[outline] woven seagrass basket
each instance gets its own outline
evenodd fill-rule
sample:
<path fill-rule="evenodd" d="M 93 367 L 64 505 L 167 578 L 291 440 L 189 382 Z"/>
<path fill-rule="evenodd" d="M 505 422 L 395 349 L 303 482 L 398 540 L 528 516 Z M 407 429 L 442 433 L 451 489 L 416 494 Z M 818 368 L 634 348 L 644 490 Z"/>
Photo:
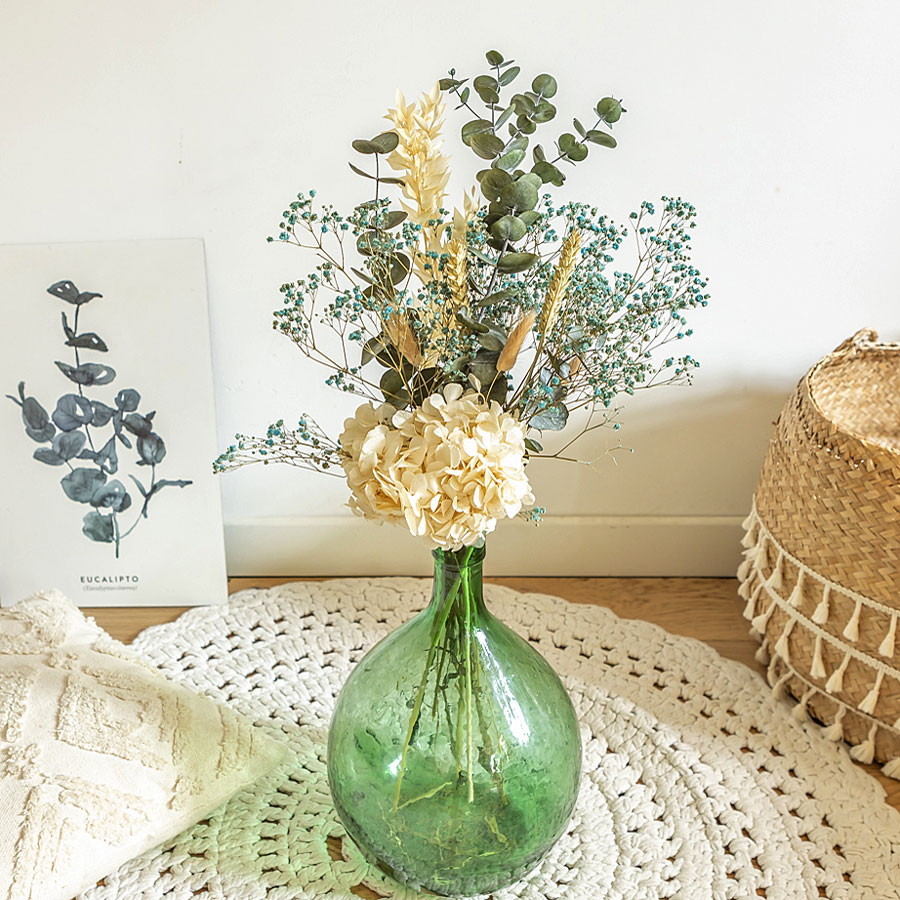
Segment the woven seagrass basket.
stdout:
<path fill-rule="evenodd" d="M 851 756 L 861 762 L 881 761 L 886 775 L 900 779 L 900 637 L 897 633 L 900 610 L 900 344 L 878 343 L 875 331 L 862 330 L 816 364 L 801 381 L 779 414 L 749 515 L 744 523 L 744 560 L 738 571 L 739 593 L 746 602 L 745 613 L 762 644 L 757 658 L 768 663 L 768 678 L 777 694 L 788 693 L 800 702 L 793 713 L 800 720 L 808 714 L 824 724 L 827 737 L 852 743 Z"/>

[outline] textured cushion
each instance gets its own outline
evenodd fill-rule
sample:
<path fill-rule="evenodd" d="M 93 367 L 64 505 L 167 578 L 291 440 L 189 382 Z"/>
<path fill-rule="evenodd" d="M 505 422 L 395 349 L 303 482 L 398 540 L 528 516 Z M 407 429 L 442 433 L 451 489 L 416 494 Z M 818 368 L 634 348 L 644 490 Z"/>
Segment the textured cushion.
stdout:
<path fill-rule="evenodd" d="M 173 684 L 88 620 L 59 592 L 47 592 L 28 599 L 10 610 L 0 610 L 0 900 L 69 900 L 127 860 L 160 843 L 204 817 L 238 789 L 273 768 L 283 757 L 283 747 L 227 708 Z"/>

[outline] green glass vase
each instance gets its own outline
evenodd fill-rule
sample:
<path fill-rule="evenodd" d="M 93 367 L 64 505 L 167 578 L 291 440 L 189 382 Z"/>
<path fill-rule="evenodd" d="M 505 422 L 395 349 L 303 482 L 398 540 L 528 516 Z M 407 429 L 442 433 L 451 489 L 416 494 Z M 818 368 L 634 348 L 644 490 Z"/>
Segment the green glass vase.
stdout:
<path fill-rule="evenodd" d="M 533 869 L 566 828 L 577 796 L 581 765 L 581 739 L 573 706 L 557 675 L 538 652 L 486 610 L 482 590 L 483 547 L 434 552 L 434 584 L 431 605 L 372 648 L 351 673 L 340 694 L 332 717 L 328 745 L 328 779 L 337 812 L 346 830 L 368 859 L 394 878 L 414 888 L 448 896 L 468 896 L 490 892 L 516 881 Z"/>

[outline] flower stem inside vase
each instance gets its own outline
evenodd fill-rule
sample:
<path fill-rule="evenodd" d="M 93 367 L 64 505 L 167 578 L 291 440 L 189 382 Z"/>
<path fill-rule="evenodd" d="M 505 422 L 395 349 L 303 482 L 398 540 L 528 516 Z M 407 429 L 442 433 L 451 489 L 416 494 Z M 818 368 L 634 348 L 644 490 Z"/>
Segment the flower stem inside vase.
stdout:
<path fill-rule="evenodd" d="M 400 803 L 409 750 L 424 715 L 433 719 L 435 733 L 439 733 L 442 709 L 446 712 L 445 727 L 455 754 L 457 779 L 465 772 L 467 801 L 474 802 L 474 708 L 481 713 L 483 706 L 479 692 L 481 659 L 473 649 L 474 622 L 483 611 L 482 564 L 485 549 L 481 548 L 467 547 L 457 551 L 434 550 L 434 584 L 431 606 L 433 614 L 430 645 L 410 716 L 401 756 L 394 798 L 394 811 L 426 796 L 415 797 Z M 455 689 L 458 694 L 455 717 L 451 712 L 451 704 L 447 692 Z M 426 700 L 427 686 L 434 675 L 434 690 L 429 708 Z M 487 746 L 491 745 L 490 734 L 483 733 L 481 737 Z M 451 784 L 446 782 L 434 787 L 434 793 Z M 479 714 L 479 723 L 483 730 L 488 724 Z"/>

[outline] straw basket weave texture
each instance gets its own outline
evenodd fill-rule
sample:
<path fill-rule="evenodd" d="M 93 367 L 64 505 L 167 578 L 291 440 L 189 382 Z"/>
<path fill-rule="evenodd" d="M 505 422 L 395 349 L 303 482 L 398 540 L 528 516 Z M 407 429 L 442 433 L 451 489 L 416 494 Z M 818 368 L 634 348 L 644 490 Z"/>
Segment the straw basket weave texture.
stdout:
<path fill-rule="evenodd" d="M 900 344 L 879 343 L 875 331 L 862 330 L 816 364 L 801 381 L 779 415 L 749 515 L 744 523 L 744 561 L 737 572 L 746 615 L 762 642 L 758 657 L 769 664 L 769 680 L 778 694 L 787 692 L 800 701 L 794 713 L 801 720 L 808 712 L 825 724 L 827 737 L 852 743 L 851 756 L 861 762 L 881 761 L 886 775 L 900 779 L 900 638 L 897 633 L 900 610 Z"/>

